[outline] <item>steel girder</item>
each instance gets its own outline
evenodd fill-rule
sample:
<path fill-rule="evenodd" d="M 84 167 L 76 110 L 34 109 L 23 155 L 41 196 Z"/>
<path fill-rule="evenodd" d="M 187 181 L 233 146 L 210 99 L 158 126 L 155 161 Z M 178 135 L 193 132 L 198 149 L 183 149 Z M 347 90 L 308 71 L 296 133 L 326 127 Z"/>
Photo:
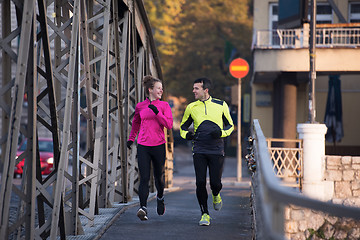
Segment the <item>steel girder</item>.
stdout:
<path fill-rule="evenodd" d="M 135 147 L 130 152 L 126 147 L 126 140 L 130 131 L 136 103 L 144 99 L 144 91 L 141 84 L 142 77 L 149 74 L 162 79 L 161 70 L 150 28 L 142 1 L 82 0 L 33 0 L 17 1 L 3 0 L 0 4 L 2 11 L 2 33 L 0 44 L 2 51 L 2 85 L 0 101 L 2 111 L 1 134 L 0 142 L 2 146 L 1 163 L 2 167 L 0 209 L 0 239 L 16 239 L 22 237 L 29 239 L 54 239 L 58 237 L 65 239 L 67 235 L 77 235 L 83 233 L 79 215 L 86 216 L 89 227 L 93 225 L 98 208 L 109 207 L 118 202 L 126 203 L 135 195 L 139 180 Z M 47 136 L 53 138 L 54 148 L 54 169 L 47 177 L 41 174 L 40 161 L 37 138 Z M 167 131 L 167 179 L 172 179 L 172 140 L 171 131 Z M 28 139 L 27 149 L 16 161 L 16 152 L 20 133 Z M 25 158 L 24 172 L 21 180 L 14 179 L 14 169 L 19 160 Z M 24 104 L 24 93 L 27 97 L 27 104 Z M 167 187 L 171 186 L 171 181 L 167 180 Z"/>

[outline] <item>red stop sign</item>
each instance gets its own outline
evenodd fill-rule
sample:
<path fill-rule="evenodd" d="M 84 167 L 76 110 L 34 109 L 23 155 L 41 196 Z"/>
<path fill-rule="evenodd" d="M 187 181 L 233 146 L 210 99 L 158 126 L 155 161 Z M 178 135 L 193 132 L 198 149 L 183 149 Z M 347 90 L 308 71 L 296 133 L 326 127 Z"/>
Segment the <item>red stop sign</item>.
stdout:
<path fill-rule="evenodd" d="M 249 70 L 249 66 L 246 60 L 245 60 L 241 58 L 235 58 L 231 63 L 229 67 L 230 74 L 234 77 L 237 78 L 242 78 L 246 76 L 248 74 Z"/>

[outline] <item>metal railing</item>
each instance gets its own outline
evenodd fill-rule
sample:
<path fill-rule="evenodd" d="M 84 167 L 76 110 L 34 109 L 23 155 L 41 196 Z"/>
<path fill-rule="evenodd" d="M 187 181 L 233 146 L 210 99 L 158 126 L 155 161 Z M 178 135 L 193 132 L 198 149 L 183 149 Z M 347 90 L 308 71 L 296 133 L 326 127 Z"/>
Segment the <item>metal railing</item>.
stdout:
<path fill-rule="evenodd" d="M 297 192 L 291 188 L 287 188 L 281 185 L 280 179 L 276 177 L 272 169 L 270 158 L 270 154 L 267 146 L 266 139 L 262 131 L 258 120 L 254 119 L 252 126 L 252 140 L 253 138 L 252 149 L 257 163 L 257 167 L 255 173 L 252 178 L 252 205 L 254 217 L 254 223 L 255 239 L 273 239 L 275 240 L 286 239 L 284 235 L 284 207 L 290 204 L 330 214 L 330 215 L 338 217 L 345 217 L 360 220 L 360 208 L 350 207 L 345 206 L 328 202 L 324 202 L 314 199 L 309 198 Z"/>
<path fill-rule="evenodd" d="M 273 30 L 260 30 L 256 32 L 255 38 L 252 45 L 252 49 L 264 49 L 271 48 L 269 49 L 307 48 L 309 41 L 309 32 L 302 29 L 275 29 Z M 327 48 L 339 47 L 343 47 L 352 48 L 360 46 L 360 28 L 320 28 L 316 30 L 316 47 Z"/>
<path fill-rule="evenodd" d="M 271 158 L 274 173 L 281 179 L 283 184 L 290 187 L 296 187 L 302 190 L 303 165 L 303 156 L 302 139 L 288 139 L 270 138 L 266 138 L 267 144 Z"/>

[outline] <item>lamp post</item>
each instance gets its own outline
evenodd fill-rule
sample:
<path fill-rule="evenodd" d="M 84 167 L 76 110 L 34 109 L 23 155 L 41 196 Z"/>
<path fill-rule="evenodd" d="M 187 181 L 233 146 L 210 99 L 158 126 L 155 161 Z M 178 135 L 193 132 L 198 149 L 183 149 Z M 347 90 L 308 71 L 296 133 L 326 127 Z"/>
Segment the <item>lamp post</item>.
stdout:
<path fill-rule="evenodd" d="M 311 0 L 310 30 L 309 47 L 310 67 L 310 71 L 309 73 L 310 77 L 309 86 L 309 122 L 311 123 L 315 123 L 316 114 L 315 105 L 315 87 L 316 71 L 315 67 L 316 47 L 316 0 Z"/>

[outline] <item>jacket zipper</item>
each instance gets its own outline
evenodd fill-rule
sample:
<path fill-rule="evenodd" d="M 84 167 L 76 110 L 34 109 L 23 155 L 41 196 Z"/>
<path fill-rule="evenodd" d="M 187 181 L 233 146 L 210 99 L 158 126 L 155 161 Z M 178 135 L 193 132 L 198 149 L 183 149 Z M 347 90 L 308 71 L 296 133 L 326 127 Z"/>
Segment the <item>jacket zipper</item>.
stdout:
<path fill-rule="evenodd" d="M 207 115 L 207 110 L 205 101 L 202 103 L 204 103 L 205 111 L 205 115 Z"/>

